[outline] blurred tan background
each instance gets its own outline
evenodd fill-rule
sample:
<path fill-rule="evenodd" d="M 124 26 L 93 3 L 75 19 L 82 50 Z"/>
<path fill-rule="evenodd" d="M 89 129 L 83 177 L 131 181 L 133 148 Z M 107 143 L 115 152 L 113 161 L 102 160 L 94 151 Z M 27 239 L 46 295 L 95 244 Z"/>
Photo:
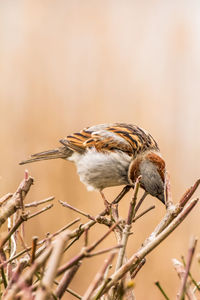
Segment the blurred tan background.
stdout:
<path fill-rule="evenodd" d="M 1 194 L 14 191 L 24 174 L 24 167 L 17 164 L 31 154 L 58 146 L 60 138 L 89 125 L 107 122 L 128 122 L 139 125 L 149 131 L 156 139 L 166 160 L 171 177 L 172 194 L 175 202 L 192 183 L 199 177 L 200 127 L 200 3 L 196 1 L 129 1 L 108 0 L 94 1 L 42 1 L 34 0 L 14 1 L 0 1 L 0 138 L 1 142 L 0 169 L 0 186 Z M 26 226 L 26 234 L 28 244 L 32 235 L 37 235 L 41 238 L 48 232 L 54 232 L 77 216 L 57 203 L 58 198 L 94 215 L 101 211 L 104 204 L 96 192 L 88 192 L 80 182 L 73 164 L 60 160 L 28 165 L 27 168 L 36 181 L 26 201 L 30 202 L 54 195 L 56 199 L 52 210 L 30 221 Z M 148 258 L 146 264 L 137 276 L 135 291 L 137 299 L 163 299 L 153 282 L 159 280 L 170 297 L 174 299 L 180 283 L 171 263 L 172 258 L 187 254 L 189 239 L 192 234 L 199 236 L 199 205 L 178 229 L 158 248 Z M 133 236 L 129 239 L 129 255 L 139 247 L 141 243 L 153 229 L 165 213 L 165 208 L 150 196 L 142 208 L 155 204 L 157 208 L 136 223 Z M 100 267 L 103 257 L 92 258 L 93 266 L 85 260 L 71 287 L 82 295 L 89 281 Z M 111 201 L 121 188 L 112 188 L 105 191 L 107 198 Z M 121 215 L 126 217 L 129 194 L 120 206 Z M 91 230 L 90 241 L 102 234 L 102 226 L 97 226 L 100 231 Z M 116 244 L 112 238 L 105 241 L 101 247 Z M 194 263 L 192 269 L 194 276 L 199 277 Z M 77 253 L 77 249 L 72 249 L 68 257 Z M 64 299 L 75 299 L 69 295 Z"/>

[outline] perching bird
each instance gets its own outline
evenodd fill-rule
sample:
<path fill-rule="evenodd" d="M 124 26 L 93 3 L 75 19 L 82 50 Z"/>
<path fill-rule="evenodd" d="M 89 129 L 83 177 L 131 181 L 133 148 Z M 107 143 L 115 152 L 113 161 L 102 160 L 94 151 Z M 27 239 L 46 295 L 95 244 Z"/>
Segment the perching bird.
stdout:
<path fill-rule="evenodd" d="M 139 175 L 141 175 L 140 186 L 148 193 L 156 197 L 164 203 L 165 163 L 161 156 L 157 143 L 149 133 L 143 129 L 135 125 L 119 123 L 113 124 L 102 124 L 88 127 L 79 132 L 68 136 L 60 141 L 63 146 L 55 149 L 46 151 L 31 155 L 30 159 L 21 162 L 20 164 L 24 164 L 42 160 L 46 160 L 60 158 L 72 161 L 76 164 L 77 170 L 81 181 L 87 186 L 88 190 L 97 190 L 101 192 L 106 187 L 122 185 L 133 185 Z"/>

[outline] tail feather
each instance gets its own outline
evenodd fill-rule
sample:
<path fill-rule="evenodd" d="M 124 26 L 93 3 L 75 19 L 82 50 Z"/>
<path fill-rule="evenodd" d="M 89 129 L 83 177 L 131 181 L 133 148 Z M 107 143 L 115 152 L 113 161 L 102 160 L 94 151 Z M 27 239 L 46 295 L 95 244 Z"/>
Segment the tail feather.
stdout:
<path fill-rule="evenodd" d="M 31 158 L 20 162 L 19 164 L 21 165 L 34 162 L 43 160 L 47 160 L 61 158 L 65 158 L 69 157 L 72 153 L 73 151 L 65 147 L 61 147 L 56 149 L 45 151 L 31 155 Z"/>

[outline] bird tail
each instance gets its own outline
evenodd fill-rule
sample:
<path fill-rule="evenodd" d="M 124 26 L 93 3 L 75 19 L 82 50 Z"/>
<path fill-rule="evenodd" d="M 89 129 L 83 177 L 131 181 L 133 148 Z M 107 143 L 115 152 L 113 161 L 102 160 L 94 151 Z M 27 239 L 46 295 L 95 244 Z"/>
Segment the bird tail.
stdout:
<path fill-rule="evenodd" d="M 19 164 L 21 165 L 34 162 L 43 160 L 47 160 L 61 158 L 65 159 L 71 155 L 73 151 L 65 147 L 61 147 L 59 148 L 45 151 L 31 155 L 31 158 L 20 162 Z"/>

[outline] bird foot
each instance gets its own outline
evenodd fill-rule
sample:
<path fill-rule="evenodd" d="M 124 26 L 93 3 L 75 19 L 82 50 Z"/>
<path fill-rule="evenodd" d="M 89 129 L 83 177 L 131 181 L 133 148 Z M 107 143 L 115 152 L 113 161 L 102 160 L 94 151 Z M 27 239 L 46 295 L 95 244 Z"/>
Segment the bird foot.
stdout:
<path fill-rule="evenodd" d="M 110 214 L 111 207 L 111 203 L 107 201 L 105 196 L 103 192 L 101 190 L 100 193 L 103 200 L 107 214 Z"/>

